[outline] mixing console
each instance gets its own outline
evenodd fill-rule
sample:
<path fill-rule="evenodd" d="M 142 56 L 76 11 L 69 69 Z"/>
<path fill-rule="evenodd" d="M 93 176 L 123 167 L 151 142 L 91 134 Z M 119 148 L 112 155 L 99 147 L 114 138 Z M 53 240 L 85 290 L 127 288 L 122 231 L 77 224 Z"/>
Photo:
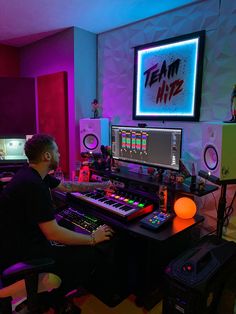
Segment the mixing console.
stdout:
<path fill-rule="evenodd" d="M 128 193 L 122 192 L 124 191 L 108 194 L 103 191 L 98 189 L 91 192 L 79 192 L 71 193 L 71 195 L 79 199 L 101 208 L 104 210 L 116 215 L 121 218 L 126 220 L 130 220 L 141 215 L 151 212 L 153 209 L 153 204 L 149 200 L 144 198 L 139 195 L 135 195 L 134 193 Z"/>

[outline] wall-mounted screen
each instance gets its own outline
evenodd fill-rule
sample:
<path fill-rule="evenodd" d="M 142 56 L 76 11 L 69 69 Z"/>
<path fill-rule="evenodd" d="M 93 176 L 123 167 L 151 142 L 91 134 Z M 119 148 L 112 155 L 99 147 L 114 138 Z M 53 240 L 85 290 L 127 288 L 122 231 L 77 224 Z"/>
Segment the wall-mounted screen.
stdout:
<path fill-rule="evenodd" d="M 198 32 L 135 47 L 134 52 L 134 85 L 133 108 L 133 119 L 152 120 L 169 120 L 198 121 L 200 116 L 201 91 L 204 51 L 205 31 Z"/>
<path fill-rule="evenodd" d="M 117 126 L 113 125 L 111 128 L 111 132 L 112 144 L 111 142 L 112 156 L 114 159 L 131 163 L 137 163 L 141 165 L 168 169 L 179 170 L 179 163 L 181 156 L 182 129 L 176 128 L 157 128 L 145 127 L 143 128 L 131 126 Z"/>
<path fill-rule="evenodd" d="M 26 137 L 14 136 L 7 136 L 5 137 L 0 137 L 0 163 L 11 163 L 26 162 L 27 158 L 24 152 L 24 146 L 26 141 Z"/>

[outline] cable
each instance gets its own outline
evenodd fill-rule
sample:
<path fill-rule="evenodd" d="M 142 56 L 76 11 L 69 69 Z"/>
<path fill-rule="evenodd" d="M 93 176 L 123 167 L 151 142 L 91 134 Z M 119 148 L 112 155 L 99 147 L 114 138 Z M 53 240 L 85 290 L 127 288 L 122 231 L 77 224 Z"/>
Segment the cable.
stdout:
<path fill-rule="evenodd" d="M 217 203 L 216 198 L 214 192 L 212 192 L 211 195 L 213 196 L 215 204 L 215 209 L 217 213 Z"/>
<path fill-rule="evenodd" d="M 224 227 L 228 227 L 229 222 L 231 214 L 233 213 L 234 209 L 233 210 L 233 205 L 236 195 L 236 191 L 235 191 L 234 195 L 230 204 L 230 205 L 225 208 L 224 223 Z"/>

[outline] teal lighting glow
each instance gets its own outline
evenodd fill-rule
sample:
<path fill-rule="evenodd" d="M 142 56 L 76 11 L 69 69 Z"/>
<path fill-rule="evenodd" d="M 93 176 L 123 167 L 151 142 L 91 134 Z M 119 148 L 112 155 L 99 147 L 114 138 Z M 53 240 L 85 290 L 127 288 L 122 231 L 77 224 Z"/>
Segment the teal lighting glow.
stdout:
<path fill-rule="evenodd" d="M 134 84 L 134 119 L 143 119 L 147 118 L 151 119 L 170 120 L 197 120 L 200 108 L 201 78 L 202 70 L 203 48 L 202 38 L 198 35 L 189 39 L 190 35 L 183 36 L 182 41 L 178 38 L 161 42 L 143 46 L 136 47 L 136 75 Z"/>

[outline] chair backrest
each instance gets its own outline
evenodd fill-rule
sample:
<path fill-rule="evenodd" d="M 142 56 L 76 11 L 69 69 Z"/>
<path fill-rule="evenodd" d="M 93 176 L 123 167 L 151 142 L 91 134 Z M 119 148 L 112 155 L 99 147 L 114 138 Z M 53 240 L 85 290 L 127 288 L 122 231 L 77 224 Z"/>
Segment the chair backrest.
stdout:
<path fill-rule="evenodd" d="M 12 313 L 11 300 L 27 299 L 27 305 L 29 313 L 39 313 L 38 293 L 46 291 L 50 291 L 59 287 L 61 283 L 60 279 L 57 275 L 47 272 L 40 272 L 42 268 L 46 266 L 45 259 L 40 261 L 35 260 L 30 262 L 24 263 L 19 263 L 12 266 L 3 272 L 3 276 L 0 279 L 0 313 L 8 314 Z M 15 276 L 20 276 L 24 278 L 20 279 L 17 279 L 8 285 L 4 284 L 3 279 L 8 278 Z M 40 262 L 44 262 L 41 266 Z M 49 261 L 51 259 L 46 259 Z"/>

